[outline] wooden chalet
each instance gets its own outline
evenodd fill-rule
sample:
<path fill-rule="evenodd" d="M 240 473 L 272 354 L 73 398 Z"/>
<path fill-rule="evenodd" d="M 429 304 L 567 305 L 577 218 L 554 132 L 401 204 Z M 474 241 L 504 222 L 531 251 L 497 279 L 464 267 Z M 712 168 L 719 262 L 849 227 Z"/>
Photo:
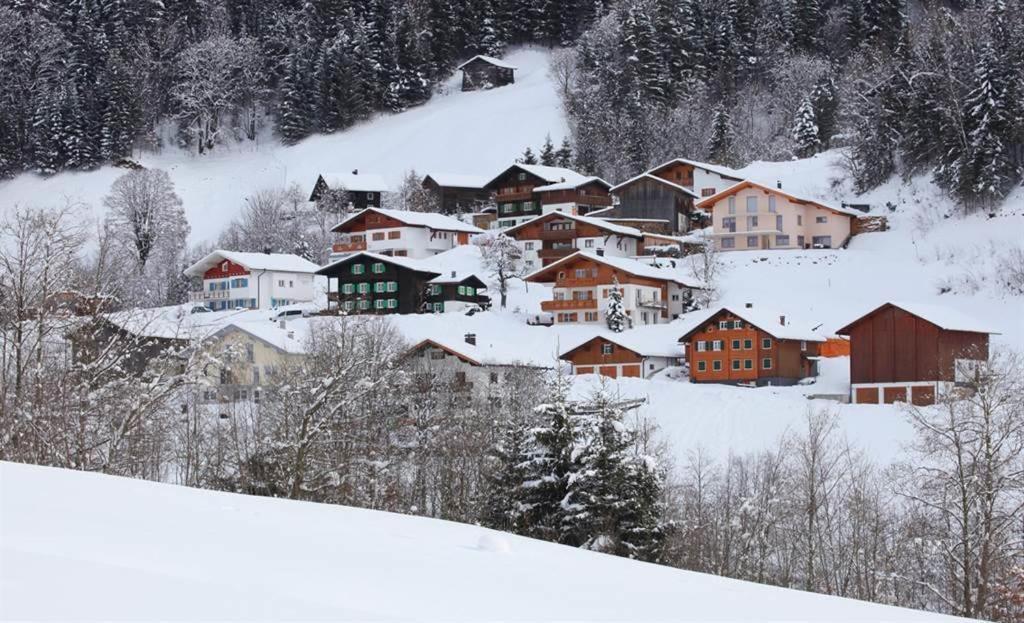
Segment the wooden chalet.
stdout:
<path fill-rule="evenodd" d="M 826 341 L 812 328 L 797 325 L 787 320 L 785 315 L 758 309 L 749 304 L 742 308 L 720 308 L 701 317 L 678 341 L 685 344 L 691 382 L 759 385 L 792 385 L 807 377 L 816 376 L 820 345 Z"/>
<path fill-rule="evenodd" d="M 949 309 L 916 303 L 889 303 L 881 305 L 835 332 L 850 338 L 850 373 L 852 402 L 869 404 L 903 402 L 919 405 L 933 404 L 941 395 L 967 379 L 989 357 L 989 336 L 995 332 L 976 320 Z"/>
<path fill-rule="evenodd" d="M 514 73 L 517 67 L 500 59 L 484 55 L 477 55 L 458 66 L 457 70 L 463 71 L 462 91 L 468 91 L 495 88 L 514 83 Z"/>
<path fill-rule="evenodd" d="M 474 213 L 489 202 L 491 193 L 484 188 L 488 180 L 484 178 L 468 175 L 461 175 L 437 173 L 424 175 L 422 187 L 433 195 L 441 212 L 445 214 L 451 214 Z"/>
<path fill-rule="evenodd" d="M 494 194 L 494 199 L 498 206 L 497 220 L 499 228 L 511 227 L 542 214 L 555 211 L 581 215 L 611 206 L 611 198 L 608 191 L 611 185 L 599 178 L 582 175 L 567 168 L 539 165 L 517 164 L 509 167 L 487 182 L 485 188 Z"/>
<path fill-rule="evenodd" d="M 559 212 L 552 212 L 527 221 L 506 230 L 505 234 L 518 241 L 523 250 L 524 265 L 529 270 L 548 265 L 577 251 L 582 250 L 611 256 L 630 257 L 641 254 L 642 231 L 600 219 Z"/>
<path fill-rule="evenodd" d="M 382 194 L 390 191 L 390 187 L 381 176 L 372 174 L 360 174 L 358 168 L 349 173 L 323 173 L 319 174 L 309 198 L 311 202 L 323 203 L 328 198 L 329 192 L 344 193 L 343 197 L 348 206 L 330 206 L 334 208 L 342 208 L 350 210 L 363 210 L 370 207 L 381 207 Z"/>
<path fill-rule="evenodd" d="M 354 214 L 331 230 L 340 236 L 331 248 L 335 260 L 344 254 L 365 251 L 401 257 L 424 258 L 449 250 L 457 246 L 469 244 L 471 235 L 482 233 L 481 229 L 452 217 L 440 214 L 375 208 L 369 208 Z"/>
<path fill-rule="evenodd" d="M 666 330 L 671 330 L 667 324 L 659 327 L 643 327 L 619 333 L 602 332 L 564 350 L 560 353 L 559 358 L 570 363 L 574 374 L 598 374 L 612 378 L 648 378 L 670 366 L 677 365 L 683 356 L 683 349 Z"/>

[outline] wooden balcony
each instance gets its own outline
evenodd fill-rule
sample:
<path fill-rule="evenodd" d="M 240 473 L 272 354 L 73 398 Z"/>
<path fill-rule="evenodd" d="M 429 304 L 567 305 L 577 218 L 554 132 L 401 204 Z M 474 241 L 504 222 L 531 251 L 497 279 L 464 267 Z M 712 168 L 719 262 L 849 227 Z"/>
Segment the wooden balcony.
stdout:
<path fill-rule="evenodd" d="M 565 248 L 542 248 L 537 251 L 538 257 L 542 259 L 560 259 L 569 255 L 570 255 L 578 250 L 573 247 L 569 247 Z"/>
<path fill-rule="evenodd" d="M 597 300 L 592 298 L 590 299 L 569 299 L 561 300 L 541 301 L 541 307 L 542 311 L 549 312 L 572 310 L 597 310 Z"/>
<path fill-rule="evenodd" d="M 206 290 L 192 291 L 189 298 L 191 302 L 201 302 L 213 300 L 225 300 L 230 297 L 231 291 L 229 290 L 216 290 L 212 291 Z"/>
<path fill-rule="evenodd" d="M 337 242 L 332 245 L 332 251 L 335 253 L 352 253 L 361 251 L 365 251 L 367 247 L 365 239 L 364 240 L 341 242 Z"/>
<path fill-rule="evenodd" d="M 572 240 L 576 238 L 577 234 L 576 230 L 574 228 L 570 229 L 542 229 L 538 234 L 539 239 L 543 241 L 557 241 Z"/>
<path fill-rule="evenodd" d="M 499 189 L 495 196 L 495 201 L 499 203 L 503 203 L 519 201 L 528 201 L 533 200 L 533 194 L 532 190 L 509 190 Z"/>
<path fill-rule="evenodd" d="M 555 281 L 555 287 L 566 288 L 572 288 L 593 287 L 601 285 L 610 285 L 606 283 L 602 283 L 597 277 L 589 277 L 585 278 L 567 278 Z"/>

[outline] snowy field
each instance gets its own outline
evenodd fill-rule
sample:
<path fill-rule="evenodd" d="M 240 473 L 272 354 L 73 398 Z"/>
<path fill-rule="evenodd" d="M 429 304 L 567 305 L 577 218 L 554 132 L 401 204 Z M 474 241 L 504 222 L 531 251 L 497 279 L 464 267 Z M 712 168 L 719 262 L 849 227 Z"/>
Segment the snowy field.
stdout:
<path fill-rule="evenodd" d="M 0 617 L 4 620 L 242 620 L 645 621 L 816 621 L 821 622 L 954 621 L 939 615 L 771 587 L 636 562 L 450 522 L 343 507 L 228 494 L 58 469 L 0 462 Z"/>
<path fill-rule="evenodd" d="M 174 184 L 191 226 L 193 243 L 215 239 L 223 228 L 240 213 L 245 198 L 259 189 L 297 184 L 311 192 L 318 173 L 359 171 L 381 175 L 396 188 L 409 170 L 425 173 L 451 173 L 492 176 L 508 165 L 528 146 L 538 149 L 549 132 L 556 146 L 568 132 L 556 89 L 547 76 L 548 52 L 527 48 L 509 52 L 505 59 L 518 67 L 515 84 L 493 90 L 461 93 L 461 73 L 456 73 L 428 103 L 402 113 L 380 116 L 340 133 L 314 136 L 288 148 L 269 137 L 260 142 L 226 146 L 201 157 L 175 149 L 135 155 L 142 166 L 167 170 Z M 94 217 L 103 214 L 102 201 L 112 182 L 126 171 L 118 168 L 104 167 L 92 172 L 64 173 L 45 178 L 30 173 L 0 183 L 0 211 L 14 206 L 69 201 L 86 204 Z"/>

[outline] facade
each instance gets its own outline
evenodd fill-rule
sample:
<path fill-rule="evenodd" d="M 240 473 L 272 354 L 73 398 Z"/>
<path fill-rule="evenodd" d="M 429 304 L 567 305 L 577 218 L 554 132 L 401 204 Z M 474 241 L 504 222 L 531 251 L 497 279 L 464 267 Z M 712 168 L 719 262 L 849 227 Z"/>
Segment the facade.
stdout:
<path fill-rule="evenodd" d="M 110 357 L 110 352 L 118 353 L 119 368 L 111 372 L 119 375 L 142 376 L 148 371 L 152 362 L 172 351 L 179 351 L 187 348 L 190 340 L 189 328 L 161 322 L 153 310 L 134 310 L 118 312 L 92 317 L 67 334 L 72 360 L 79 364 L 90 364 L 105 356 Z"/>
<path fill-rule="evenodd" d="M 559 357 L 572 365 L 573 374 L 598 374 L 612 378 L 649 378 L 667 367 L 677 365 L 683 356 L 683 349 L 672 337 L 664 332 L 667 326 L 654 327 L 643 327 L 620 333 L 603 333 L 589 338 L 582 342 L 563 351 Z"/>
<path fill-rule="evenodd" d="M 443 214 L 451 214 L 474 213 L 490 201 L 490 192 L 484 189 L 487 179 L 469 175 L 459 175 L 435 173 L 423 176 L 422 187 L 433 195 L 440 210 Z"/>
<path fill-rule="evenodd" d="M 336 260 L 348 254 L 364 251 L 400 257 L 426 258 L 461 245 L 469 244 L 472 235 L 482 233 L 481 229 L 452 217 L 439 214 L 373 208 L 369 208 L 352 215 L 331 230 L 340 236 L 332 247 L 332 260 Z"/>
<path fill-rule="evenodd" d="M 904 402 L 920 405 L 933 404 L 939 396 L 955 387 L 988 359 L 990 330 L 977 321 L 947 309 L 915 303 L 886 303 L 838 330 L 839 335 L 850 336 L 851 402 L 868 404 Z"/>
<path fill-rule="evenodd" d="M 422 340 L 409 349 L 406 360 L 424 391 L 446 391 L 459 395 L 472 394 L 481 397 L 496 399 L 501 395 L 502 385 L 514 375 L 536 373 L 548 367 L 532 361 L 524 361 L 483 345 L 478 345 L 476 334 L 466 334 L 461 342 L 438 338 Z"/>
<path fill-rule="evenodd" d="M 633 257 L 640 254 L 643 234 L 638 230 L 599 219 L 580 216 L 559 212 L 553 212 L 535 218 L 506 230 L 506 234 L 516 240 L 522 249 L 524 266 L 529 271 L 548 265 L 580 250 L 617 257 Z"/>
<path fill-rule="evenodd" d="M 610 294 L 617 279 L 621 292 L 627 326 L 634 327 L 667 323 L 689 310 L 694 291 L 703 285 L 672 265 L 661 267 L 621 257 L 600 256 L 589 252 L 579 251 L 525 276 L 525 282 L 553 284 L 553 300 L 541 302 L 541 310 L 551 313 L 554 324 L 579 324 L 606 325 L 606 310 Z"/>
<path fill-rule="evenodd" d="M 490 300 L 477 286 L 483 282 L 472 275 L 456 275 L 452 283 L 431 282 L 442 275 L 441 271 L 431 269 L 416 260 L 367 252 L 360 252 L 348 256 L 321 269 L 317 273 L 328 277 L 328 308 L 347 313 L 370 314 L 404 314 L 430 312 L 459 311 L 470 305 L 489 306 Z"/>
<path fill-rule="evenodd" d="M 204 340 L 203 347 L 213 355 L 213 363 L 204 367 L 205 383 L 201 390 L 201 400 L 206 403 L 225 403 L 243 401 L 259 403 L 263 389 L 273 384 L 284 367 L 299 360 L 305 352 L 303 343 L 287 322 L 248 321 L 229 324 Z"/>
<path fill-rule="evenodd" d="M 711 211 L 713 222 L 713 234 L 717 248 L 723 251 L 746 250 L 837 248 L 844 246 L 851 235 L 853 222 L 857 216 L 856 211 L 834 207 L 815 201 L 794 196 L 780 190 L 748 181 L 744 181 L 701 201 L 697 207 Z"/>
<path fill-rule="evenodd" d="M 382 195 L 390 190 L 389 186 L 381 176 L 372 174 L 362 174 L 356 169 L 349 173 L 323 173 L 318 176 L 308 201 L 320 203 L 327 201 L 342 201 L 346 205 L 330 206 L 332 210 L 363 210 L 370 207 L 381 207 Z M 344 193 L 339 200 L 331 196 L 332 191 L 337 194 Z"/>
<path fill-rule="evenodd" d="M 584 176 L 567 168 L 538 165 L 515 164 L 488 181 L 485 188 L 494 194 L 494 200 L 498 207 L 496 227 L 502 229 L 515 226 L 543 214 L 555 211 L 581 215 L 611 206 L 611 198 L 608 192 L 609 184 L 599 178 Z"/>
<path fill-rule="evenodd" d="M 483 55 L 477 55 L 456 67 L 463 72 L 462 91 L 467 91 L 494 88 L 514 83 L 514 72 L 518 68 L 499 59 Z"/>
<path fill-rule="evenodd" d="M 315 283 L 313 275 L 319 269 L 318 265 L 293 254 L 251 253 L 217 250 L 212 252 L 185 270 L 186 276 L 201 278 L 202 288 L 189 294 L 191 302 L 204 305 L 214 311 L 242 308 L 253 309 L 266 309 L 299 303 L 315 301 Z"/>
<path fill-rule="evenodd" d="M 679 341 L 685 344 L 691 382 L 759 385 L 792 385 L 805 378 L 816 376 L 819 347 L 825 340 L 810 328 L 792 324 L 784 315 L 754 309 L 751 305 L 740 309 L 721 308 L 703 316 Z"/>

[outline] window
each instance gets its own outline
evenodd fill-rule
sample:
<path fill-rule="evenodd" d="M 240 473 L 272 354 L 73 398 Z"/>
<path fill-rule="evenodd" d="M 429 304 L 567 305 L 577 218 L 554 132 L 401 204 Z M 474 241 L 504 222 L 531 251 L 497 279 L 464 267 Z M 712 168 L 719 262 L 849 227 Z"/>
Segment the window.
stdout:
<path fill-rule="evenodd" d="M 523 207 L 523 211 L 526 212 L 534 211 L 535 205 L 533 201 L 526 201 L 522 203 Z"/>
<path fill-rule="evenodd" d="M 284 287 L 285 285 L 285 280 L 281 279 L 283 280 L 278 280 L 278 286 L 280 287 Z"/>
<path fill-rule="evenodd" d="M 736 213 L 736 198 L 734 195 L 728 197 L 728 214 L 733 215 Z"/>
<path fill-rule="evenodd" d="M 505 214 L 513 212 L 516 206 L 512 203 L 505 203 L 501 205 L 501 212 Z M 504 225 L 507 226 L 509 225 Z"/>
<path fill-rule="evenodd" d="M 251 363 L 254 362 L 254 346 L 251 342 L 247 344 L 245 344 L 246 360 Z"/>
<path fill-rule="evenodd" d="M 706 352 L 707 348 L 707 342 L 705 341 L 697 341 L 696 344 L 696 348 L 697 352 Z"/>
<path fill-rule="evenodd" d="M 736 217 L 726 217 L 722 219 L 722 230 L 726 232 L 735 233 L 736 229 Z"/>
<path fill-rule="evenodd" d="M 497 372 L 490 372 L 489 377 L 489 382 L 492 384 L 496 384 L 499 380 L 499 376 Z"/>
<path fill-rule="evenodd" d="M 387 270 L 384 263 L 377 262 L 372 264 L 371 268 L 373 273 L 378 274 L 384 273 Z"/>
<path fill-rule="evenodd" d="M 816 248 L 832 248 L 831 236 L 812 236 L 812 246 Z"/>
<path fill-rule="evenodd" d="M 722 340 L 716 340 L 712 341 L 712 350 L 715 351 L 722 351 L 723 349 L 724 341 Z"/>
<path fill-rule="evenodd" d="M 763 358 L 762 361 L 762 369 L 768 370 L 772 368 L 772 359 L 770 358 Z"/>
<path fill-rule="evenodd" d="M 613 354 L 614 349 L 614 345 L 609 343 L 604 343 L 601 347 L 601 355 L 609 355 Z"/>
<path fill-rule="evenodd" d="M 376 293 L 382 293 L 386 291 L 386 282 L 381 281 L 373 283 L 373 291 Z"/>
<path fill-rule="evenodd" d="M 769 212 L 774 213 L 776 212 L 776 199 L 775 195 L 769 195 L 768 202 L 768 208 Z"/>
<path fill-rule="evenodd" d="M 526 251 L 530 251 L 534 250 L 534 242 L 527 242 L 524 244 L 524 248 Z"/>
<path fill-rule="evenodd" d="M 714 195 L 715 193 L 715 188 L 702 188 L 701 191 L 701 196 L 704 197 L 709 197 Z"/>
<path fill-rule="evenodd" d="M 807 350 L 807 342 L 805 341 L 801 341 L 800 344 L 800 348 L 801 352 L 806 352 Z"/>
<path fill-rule="evenodd" d="M 457 293 L 460 297 L 465 295 L 465 290 L 464 286 L 460 285 L 458 286 L 457 287 Z"/>
<path fill-rule="evenodd" d="M 744 350 L 750 350 L 754 347 L 752 345 L 753 341 L 750 339 L 745 339 L 743 342 L 743 346 Z"/>
<path fill-rule="evenodd" d="M 385 233 L 383 232 L 376 232 L 372 234 L 372 240 L 375 241 L 380 241 L 385 240 Z"/>
<path fill-rule="evenodd" d="M 386 306 L 386 301 L 383 299 L 377 299 L 375 300 L 374 301 L 374 309 L 381 310 L 379 309 L 384 309 Z"/>
<path fill-rule="evenodd" d="M 598 312 L 584 312 L 585 321 L 590 322 L 596 322 L 598 319 Z"/>
<path fill-rule="evenodd" d="M 712 367 L 713 371 L 721 371 L 722 367 L 722 362 L 719 360 L 714 360 L 712 363 Z"/>
<path fill-rule="evenodd" d="M 748 248 L 758 248 L 758 236 L 746 236 L 746 244 Z"/>
<path fill-rule="evenodd" d="M 742 320 L 733 320 L 731 323 L 731 328 L 734 329 L 742 329 L 744 325 Z"/>
<path fill-rule="evenodd" d="M 731 348 L 734 350 L 740 350 L 741 341 L 738 339 L 733 339 L 732 342 Z"/>
<path fill-rule="evenodd" d="M 395 281 L 391 281 L 387 282 L 387 292 L 392 293 L 397 292 L 398 288 L 398 283 Z"/>
<path fill-rule="evenodd" d="M 753 368 L 753 361 L 749 359 L 747 359 L 743 361 L 744 365 L 743 366 L 745 370 L 752 370 Z"/>
<path fill-rule="evenodd" d="M 762 349 L 771 349 L 772 347 L 772 340 L 769 338 L 762 338 Z"/>
<path fill-rule="evenodd" d="M 775 220 L 776 230 L 779 231 L 783 231 L 783 216 L 781 215 L 777 215 Z"/>
<path fill-rule="evenodd" d="M 397 309 L 398 305 L 398 303 L 397 299 L 387 299 L 387 305 L 388 309 Z"/>
<path fill-rule="evenodd" d="M 748 216 L 746 221 L 747 223 L 747 230 L 752 231 L 756 230 L 759 225 L 759 221 L 757 216 Z"/>
<path fill-rule="evenodd" d="M 438 296 L 442 294 L 442 286 L 438 284 L 434 284 L 430 286 L 430 294 L 434 296 Z"/>
<path fill-rule="evenodd" d="M 726 330 L 730 328 L 730 322 L 728 321 L 719 321 L 718 326 L 719 330 Z"/>
<path fill-rule="evenodd" d="M 701 361 L 697 362 L 697 367 L 698 371 L 703 372 L 707 371 L 706 370 L 707 366 L 705 361 Z"/>
<path fill-rule="evenodd" d="M 746 213 L 756 213 L 758 210 L 758 198 L 755 196 L 748 196 L 746 199 Z"/>
<path fill-rule="evenodd" d="M 801 235 L 797 237 L 797 246 L 802 249 L 805 245 L 805 237 Z"/>
<path fill-rule="evenodd" d="M 594 240 L 592 239 L 587 239 L 584 244 L 585 248 L 593 248 L 594 246 Z"/>
<path fill-rule="evenodd" d="M 736 370 L 740 370 L 741 365 L 741 361 L 737 359 L 735 359 L 731 361 L 731 369 L 735 371 Z"/>
<path fill-rule="evenodd" d="M 401 231 L 399 230 L 394 230 L 396 231 L 392 231 L 388 232 L 388 239 L 399 239 L 401 236 Z"/>
<path fill-rule="evenodd" d="M 433 304 L 433 311 L 437 313 L 440 313 L 444 311 L 444 303 L 442 302 L 437 302 Z"/>
<path fill-rule="evenodd" d="M 355 307 L 355 302 L 351 300 L 349 300 L 344 302 L 344 307 L 346 311 L 352 311 Z"/>
<path fill-rule="evenodd" d="M 359 275 L 365 273 L 365 266 L 361 264 L 353 264 L 351 268 L 352 274 Z"/>
<path fill-rule="evenodd" d="M 524 172 L 519 172 L 517 176 L 517 180 L 520 181 L 525 181 L 526 179 L 526 173 Z"/>
<path fill-rule="evenodd" d="M 721 248 L 726 249 L 731 249 L 735 248 L 735 239 L 732 237 L 722 237 L 721 240 Z"/>
<path fill-rule="evenodd" d="M 254 367 L 252 371 L 253 381 L 253 385 L 260 385 L 260 371 L 258 367 Z"/>
<path fill-rule="evenodd" d="M 294 287 L 294 282 L 293 280 L 289 280 L 288 282 L 288 286 L 289 288 Z"/>
<path fill-rule="evenodd" d="M 797 215 L 797 224 L 798 226 L 802 226 L 802 215 Z"/>
<path fill-rule="evenodd" d="M 342 286 L 342 292 L 345 294 L 352 294 L 355 290 L 355 284 L 351 283 L 343 283 Z"/>
<path fill-rule="evenodd" d="M 819 224 L 827 223 L 829 217 L 825 216 L 818 216 L 815 218 L 815 222 Z"/>
<path fill-rule="evenodd" d="M 358 284 L 358 292 L 361 294 L 365 294 L 369 293 L 370 289 L 370 284 L 367 282 L 362 282 Z"/>
<path fill-rule="evenodd" d="M 367 200 L 374 200 L 375 198 L 375 193 L 373 192 L 367 192 L 366 195 Z"/>
<path fill-rule="evenodd" d="M 789 246 L 790 242 L 790 239 L 788 235 L 779 234 L 775 236 L 775 245 L 778 247 Z"/>
<path fill-rule="evenodd" d="M 431 353 L 431 360 L 442 360 L 445 356 L 445 352 L 440 350 L 433 350 Z"/>

